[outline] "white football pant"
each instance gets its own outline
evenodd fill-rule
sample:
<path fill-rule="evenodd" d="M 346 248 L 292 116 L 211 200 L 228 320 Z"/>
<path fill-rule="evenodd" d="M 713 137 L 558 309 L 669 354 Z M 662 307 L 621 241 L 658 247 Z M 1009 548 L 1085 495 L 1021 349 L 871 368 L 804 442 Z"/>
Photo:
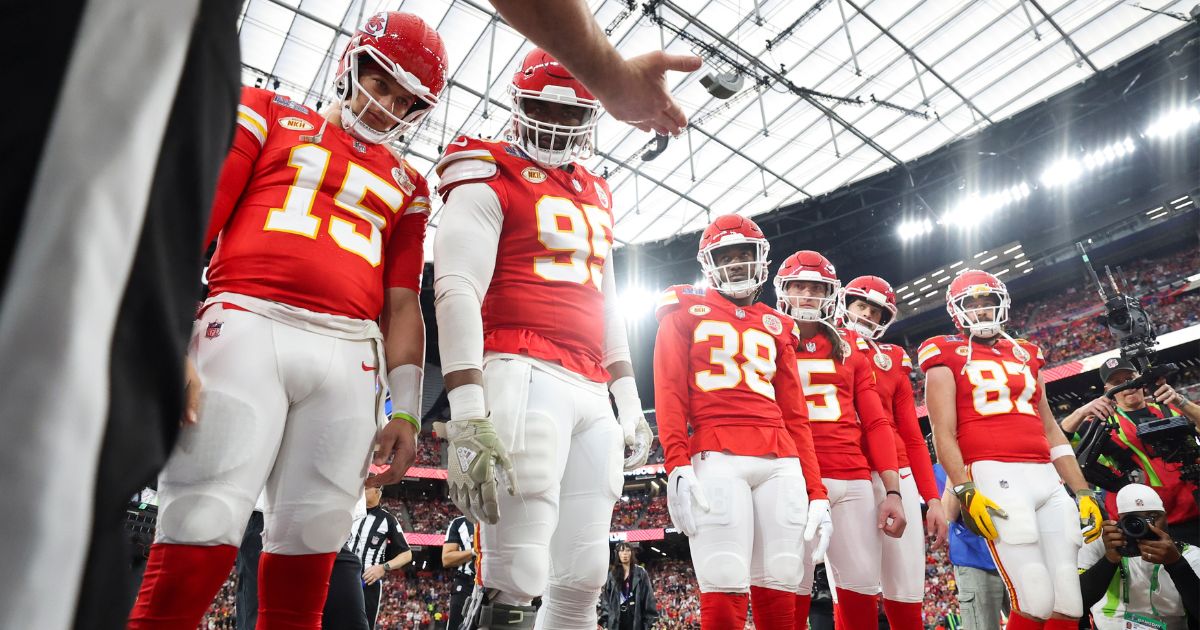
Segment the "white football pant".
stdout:
<path fill-rule="evenodd" d="M 260 491 L 264 499 L 263 552 L 290 555 L 336 552 L 350 533 L 353 509 L 362 489 L 376 432 L 376 354 L 371 341 L 352 341 L 302 330 L 253 313 L 211 304 L 195 324 L 189 355 L 196 365 L 203 386 L 198 424 L 183 427 L 179 441 L 159 479 L 160 509 L 156 541 L 161 543 L 238 546 Z"/>
<path fill-rule="evenodd" d="M 880 593 L 880 560 L 884 534 L 877 526 L 878 506 L 870 480 L 845 480 L 822 478 L 829 495 L 833 532 L 826 554 L 825 564 L 831 585 L 861 594 L 874 595 Z M 806 596 L 812 594 L 813 572 L 813 560 L 804 553 L 804 575 L 797 592 Z"/>
<path fill-rule="evenodd" d="M 1078 552 L 1083 542 L 1077 506 L 1065 490 L 1052 463 L 978 461 L 968 466 L 968 474 L 979 492 L 988 497 L 1007 513 L 1008 518 L 992 518 L 999 537 L 988 545 L 1011 599 L 1013 609 L 1037 619 L 1048 619 L 1053 612 L 1077 619 L 1084 614 L 1077 567 Z"/>
<path fill-rule="evenodd" d="M 882 535 L 881 577 L 883 598 L 894 601 L 908 603 L 917 603 L 923 601 L 925 580 L 925 539 L 920 497 L 911 469 L 906 467 L 899 470 L 902 505 L 907 524 L 901 538 Z M 872 479 L 875 501 L 880 504 L 886 497 L 886 490 L 878 473 L 872 472 Z"/>
<path fill-rule="evenodd" d="M 772 458 L 734 455 L 716 452 L 703 452 L 692 456 L 692 465 L 711 510 L 705 512 L 693 504 L 697 533 L 689 539 L 692 560 L 701 592 L 747 593 L 751 585 L 794 593 L 802 578 L 804 549 L 803 533 L 807 519 L 808 499 L 806 486 L 798 458 Z"/>
<path fill-rule="evenodd" d="M 553 366 L 534 367 L 536 360 L 491 354 L 485 361 L 483 376 L 487 405 L 499 439 L 508 447 L 519 492 L 512 497 L 502 488 L 498 494 L 500 519 L 496 525 L 480 524 L 481 569 L 479 579 L 497 604 L 528 605 L 534 597 L 544 597 L 536 627 L 595 630 L 597 621 L 595 605 L 606 579 L 609 555 L 608 540 L 613 506 L 623 485 L 622 433 L 610 405 L 606 384 L 588 381 Z"/>

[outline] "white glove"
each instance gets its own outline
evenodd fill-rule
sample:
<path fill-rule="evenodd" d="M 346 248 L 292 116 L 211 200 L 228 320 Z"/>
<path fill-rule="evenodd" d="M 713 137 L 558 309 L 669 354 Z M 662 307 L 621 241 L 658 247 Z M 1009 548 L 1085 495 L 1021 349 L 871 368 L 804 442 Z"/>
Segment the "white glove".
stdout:
<path fill-rule="evenodd" d="M 833 530 L 833 525 L 830 512 L 830 505 L 828 500 L 811 500 L 809 503 L 808 518 L 804 534 L 804 538 L 813 550 L 811 557 L 814 563 L 822 561 L 828 547 Z"/>
<path fill-rule="evenodd" d="M 625 376 L 615 380 L 610 387 L 617 409 L 619 421 L 622 429 L 625 446 L 630 449 L 630 453 L 624 460 L 624 470 L 630 470 L 643 466 L 647 461 L 654 436 L 642 412 L 641 403 L 633 377 Z"/>
<path fill-rule="evenodd" d="M 435 425 L 435 431 L 449 441 L 447 473 L 450 498 L 466 517 L 476 523 L 496 524 L 499 519 L 498 492 L 499 480 L 504 479 L 509 495 L 515 495 L 517 490 L 511 462 L 503 445 L 498 438 L 489 418 L 457 419 Z"/>
<path fill-rule="evenodd" d="M 693 510 L 693 505 L 705 512 L 710 511 L 710 506 L 692 466 L 686 465 L 677 467 L 671 472 L 668 478 L 668 511 L 674 526 L 686 536 L 693 536 L 696 532 L 696 522 Z"/>

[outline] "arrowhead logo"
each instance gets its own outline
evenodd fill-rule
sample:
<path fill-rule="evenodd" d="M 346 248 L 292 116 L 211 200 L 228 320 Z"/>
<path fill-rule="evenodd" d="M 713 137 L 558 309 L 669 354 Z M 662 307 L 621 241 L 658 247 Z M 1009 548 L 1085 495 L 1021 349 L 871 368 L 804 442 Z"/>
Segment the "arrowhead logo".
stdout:
<path fill-rule="evenodd" d="M 459 446 L 456 451 L 460 469 L 465 474 L 477 456 L 476 452 L 468 448 Z"/>

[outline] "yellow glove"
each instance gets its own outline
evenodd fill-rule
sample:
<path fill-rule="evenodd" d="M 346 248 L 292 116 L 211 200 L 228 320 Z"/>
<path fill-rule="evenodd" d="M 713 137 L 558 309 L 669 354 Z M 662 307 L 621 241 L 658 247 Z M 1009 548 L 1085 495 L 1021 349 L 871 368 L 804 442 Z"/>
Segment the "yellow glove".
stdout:
<path fill-rule="evenodd" d="M 966 482 L 953 487 L 953 491 L 961 504 L 961 513 L 964 525 L 972 532 L 989 540 L 995 540 L 998 535 L 992 519 L 994 517 L 1007 519 L 1006 512 L 984 495 L 977 491 L 973 482 Z"/>
<path fill-rule="evenodd" d="M 1091 489 L 1082 489 L 1075 492 L 1078 503 L 1080 519 L 1080 525 L 1085 543 L 1089 543 L 1099 538 L 1102 532 L 1103 512 Z"/>

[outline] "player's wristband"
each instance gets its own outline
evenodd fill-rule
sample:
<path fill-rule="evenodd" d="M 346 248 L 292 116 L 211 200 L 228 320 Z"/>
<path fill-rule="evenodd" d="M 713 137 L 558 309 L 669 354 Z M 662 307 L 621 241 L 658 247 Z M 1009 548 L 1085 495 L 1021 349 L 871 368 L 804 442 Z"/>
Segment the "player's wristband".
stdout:
<path fill-rule="evenodd" d="M 418 434 L 421 430 L 421 424 L 419 420 L 411 415 L 403 412 L 394 412 L 390 417 L 391 420 L 401 420 L 407 422 L 413 426 Z"/>
<path fill-rule="evenodd" d="M 406 420 L 412 422 L 421 415 L 423 370 L 420 366 L 412 364 L 402 364 L 388 371 L 387 380 L 392 402 L 392 419 L 405 415 Z M 416 419 L 415 424 L 416 428 L 420 431 L 420 422 Z"/>
<path fill-rule="evenodd" d="M 448 391 L 447 396 L 451 412 L 451 420 L 467 420 L 487 417 L 485 393 L 481 384 L 465 384 Z"/>
<path fill-rule="evenodd" d="M 1051 448 L 1049 453 L 1051 461 L 1055 461 L 1060 458 L 1068 456 L 1074 456 L 1073 448 L 1068 444 L 1062 444 Z"/>
<path fill-rule="evenodd" d="M 888 495 L 894 495 L 901 499 L 903 498 L 901 492 L 900 492 L 896 490 L 890 490 L 886 491 L 885 496 Z"/>

